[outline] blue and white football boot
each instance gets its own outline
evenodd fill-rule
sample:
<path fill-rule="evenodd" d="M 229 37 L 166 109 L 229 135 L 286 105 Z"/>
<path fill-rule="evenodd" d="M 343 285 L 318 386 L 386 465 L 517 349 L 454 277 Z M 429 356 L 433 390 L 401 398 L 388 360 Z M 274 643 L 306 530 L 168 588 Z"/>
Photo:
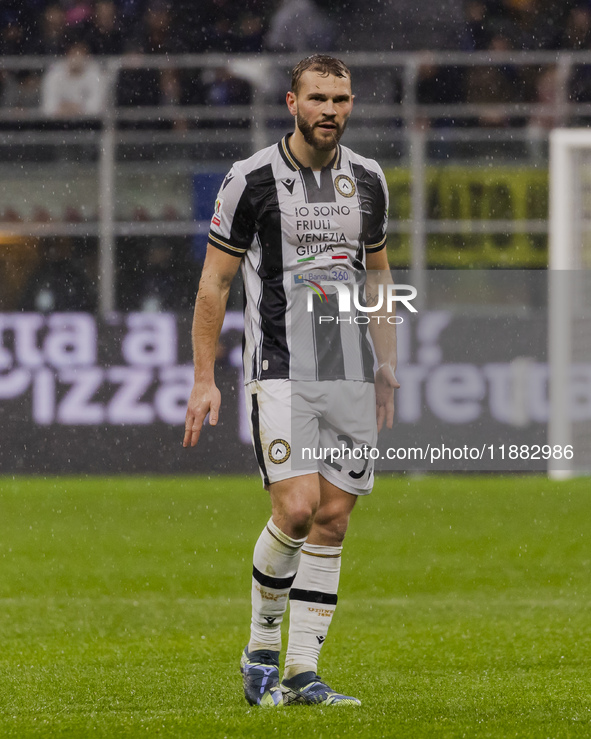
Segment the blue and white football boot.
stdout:
<path fill-rule="evenodd" d="M 316 704 L 328 706 L 337 705 L 352 705 L 357 706 L 361 705 L 361 701 L 354 697 L 345 695 L 337 692 L 321 680 L 321 678 L 311 671 L 298 674 L 289 679 L 284 679 L 281 684 L 281 690 L 283 694 L 283 701 L 286 706 L 293 703 L 312 705 Z"/>
<path fill-rule="evenodd" d="M 241 664 L 240 669 L 243 676 L 244 694 L 247 701 L 250 705 L 256 705 L 266 708 L 278 707 L 283 705 L 282 691 L 279 685 L 279 652 L 270 650 L 256 650 L 250 653 L 246 647 L 241 658 Z"/>

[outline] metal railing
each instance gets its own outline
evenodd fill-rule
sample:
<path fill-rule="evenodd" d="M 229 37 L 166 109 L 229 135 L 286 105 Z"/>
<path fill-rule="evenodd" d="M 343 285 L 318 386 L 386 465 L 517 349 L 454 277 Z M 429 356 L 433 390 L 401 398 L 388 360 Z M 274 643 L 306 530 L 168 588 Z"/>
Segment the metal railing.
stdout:
<path fill-rule="evenodd" d="M 301 55 L 261 55 L 254 56 L 194 55 L 104 58 L 102 63 L 107 99 L 95 130 L 21 130 L 24 124 L 42 124 L 48 120 L 39 109 L 0 109 L 0 123 L 4 129 L 0 137 L 0 147 L 48 146 L 61 148 L 76 145 L 95 147 L 97 152 L 98 206 L 96 222 L 4 223 L 4 231 L 23 236 L 97 236 L 99 241 L 99 302 L 101 312 L 107 313 L 115 309 L 116 241 L 119 236 L 178 235 L 206 234 L 208 221 L 179 220 L 123 221 L 116 219 L 116 192 L 117 168 L 127 166 L 119 160 L 118 152 L 124 147 L 184 146 L 205 147 L 210 145 L 236 147 L 247 154 L 270 144 L 292 126 L 291 118 L 277 96 L 277 90 L 289 86 L 288 72 Z M 591 63 L 591 52 L 484 52 L 472 53 L 420 52 L 416 53 L 355 53 L 341 56 L 353 71 L 356 105 L 345 142 L 369 152 L 376 147 L 381 164 L 404 164 L 410 169 L 411 211 L 409 220 L 390 223 L 392 232 L 409 234 L 415 283 L 420 287 L 426 263 L 427 236 L 437 233 L 546 232 L 546 221 L 535 220 L 445 221 L 428 218 L 426 204 L 426 170 L 432 145 L 518 145 L 526 148 L 536 143 L 539 157 L 548 133 L 528 128 L 480 128 L 473 120 L 481 116 L 501 116 L 507 119 L 545 117 L 558 127 L 591 115 L 591 103 L 571 102 L 568 89 L 575 69 Z M 467 103 L 422 103 L 420 97 L 420 73 L 424 66 L 471 68 L 477 67 L 555 68 L 555 99 L 549 102 Z M 251 104 L 226 106 L 169 104 L 156 107 L 117 106 L 117 82 L 121 71 L 137 69 L 211 70 L 224 69 L 251 82 Z M 24 70 L 41 72 L 56 59 L 35 57 L 4 57 L 0 59 L 0 69 L 6 72 Z M 180 128 L 168 130 L 122 130 L 121 124 L 156 123 L 173 122 Z M 202 165 L 196 161 L 171 160 L 168 168 L 198 169 Z M 448 125 L 429 126 L 432 119 L 445 120 Z M 157 160 L 143 166 L 147 168 L 161 167 Z M 89 119 L 80 116 L 71 122 L 83 124 Z M 242 128 L 227 126 L 237 122 L 246 122 Z M 61 175 L 50 165 L 53 178 Z M 222 167 L 229 167 L 230 162 L 224 158 Z"/>

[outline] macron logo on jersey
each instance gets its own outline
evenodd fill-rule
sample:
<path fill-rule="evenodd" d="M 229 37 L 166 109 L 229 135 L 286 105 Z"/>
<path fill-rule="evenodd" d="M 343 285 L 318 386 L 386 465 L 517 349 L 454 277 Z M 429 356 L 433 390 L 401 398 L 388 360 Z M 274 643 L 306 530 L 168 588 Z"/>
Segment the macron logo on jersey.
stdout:
<path fill-rule="evenodd" d="M 284 179 L 286 180 L 281 180 L 282 183 L 288 191 L 291 196 L 293 193 L 295 183 L 295 179 Z"/>

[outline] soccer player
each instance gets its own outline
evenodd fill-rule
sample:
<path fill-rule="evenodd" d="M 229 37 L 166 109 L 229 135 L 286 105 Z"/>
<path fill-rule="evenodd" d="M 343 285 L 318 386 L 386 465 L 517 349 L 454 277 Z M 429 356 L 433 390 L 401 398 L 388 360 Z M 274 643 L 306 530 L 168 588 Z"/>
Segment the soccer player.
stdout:
<path fill-rule="evenodd" d="M 295 130 L 277 143 L 232 166 L 219 191 L 210 230 L 208 249 L 196 301 L 192 333 L 196 376 L 186 415 L 184 446 L 196 446 L 207 413 L 211 426 L 218 422 L 221 397 L 214 379 L 214 359 L 231 281 L 241 264 L 245 294 L 244 373 L 253 444 L 265 487 L 270 495 L 272 514 L 255 545 L 252 582 L 252 615 L 250 639 L 240 660 L 246 701 L 269 708 L 294 702 L 308 704 L 361 704 L 358 699 L 333 690 L 317 675 L 317 663 L 336 605 L 343 541 L 357 496 L 371 492 L 374 466 L 367 451 L 374 448 L 381 425 L 393 426 L 396 345 L 393 325 L 386 320 L 383 290 L 391 281 L 385 247 L 388 198 L 384 175 L 375 161 L 361 157 L 339 143 L 353 106 L 350 71 L 339 59 L 314 54 L 295 66 L 286 103 L 295 120 Z M 282 618 L 290 602 L 289 638 L 282 682 L 278 676 Z M 342 292 L 349 289 L 363 293 L 352 310 Z M 376 372 L 366 329 L 370 331 L 375 353 Z M 309 453 L 337 449 L 343 452 L 341 459 L 329 452 Z"/>

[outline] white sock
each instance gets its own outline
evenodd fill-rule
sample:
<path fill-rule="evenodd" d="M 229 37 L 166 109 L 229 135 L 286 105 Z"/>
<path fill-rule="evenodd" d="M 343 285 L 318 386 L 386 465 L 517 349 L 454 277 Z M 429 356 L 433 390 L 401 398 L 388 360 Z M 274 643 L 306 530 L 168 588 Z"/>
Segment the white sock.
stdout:
<path fill-rule="evenodd" d="M 253 561 L 251 634 L 248 650 L 252 651 L 262 649 L 277 651 L 281 649 L 281 624 L 287 605 L 288 595 L 296 574 L 300 558 L 300 550 L 306 539 L 293 539 L 280 530 L 270 518 L 255 546 Z"/>
<path fill-rule="evenodd" d="M 306 671 L 316 671 L 320 650 L 325 640 L 336 607 L 341 561 L 342 547 L 335 547 L 305 544 L 302 550 L 300 565 L 290 593 L 290 617 L 289 640 L 285 663 L 285 679 Z"/>

